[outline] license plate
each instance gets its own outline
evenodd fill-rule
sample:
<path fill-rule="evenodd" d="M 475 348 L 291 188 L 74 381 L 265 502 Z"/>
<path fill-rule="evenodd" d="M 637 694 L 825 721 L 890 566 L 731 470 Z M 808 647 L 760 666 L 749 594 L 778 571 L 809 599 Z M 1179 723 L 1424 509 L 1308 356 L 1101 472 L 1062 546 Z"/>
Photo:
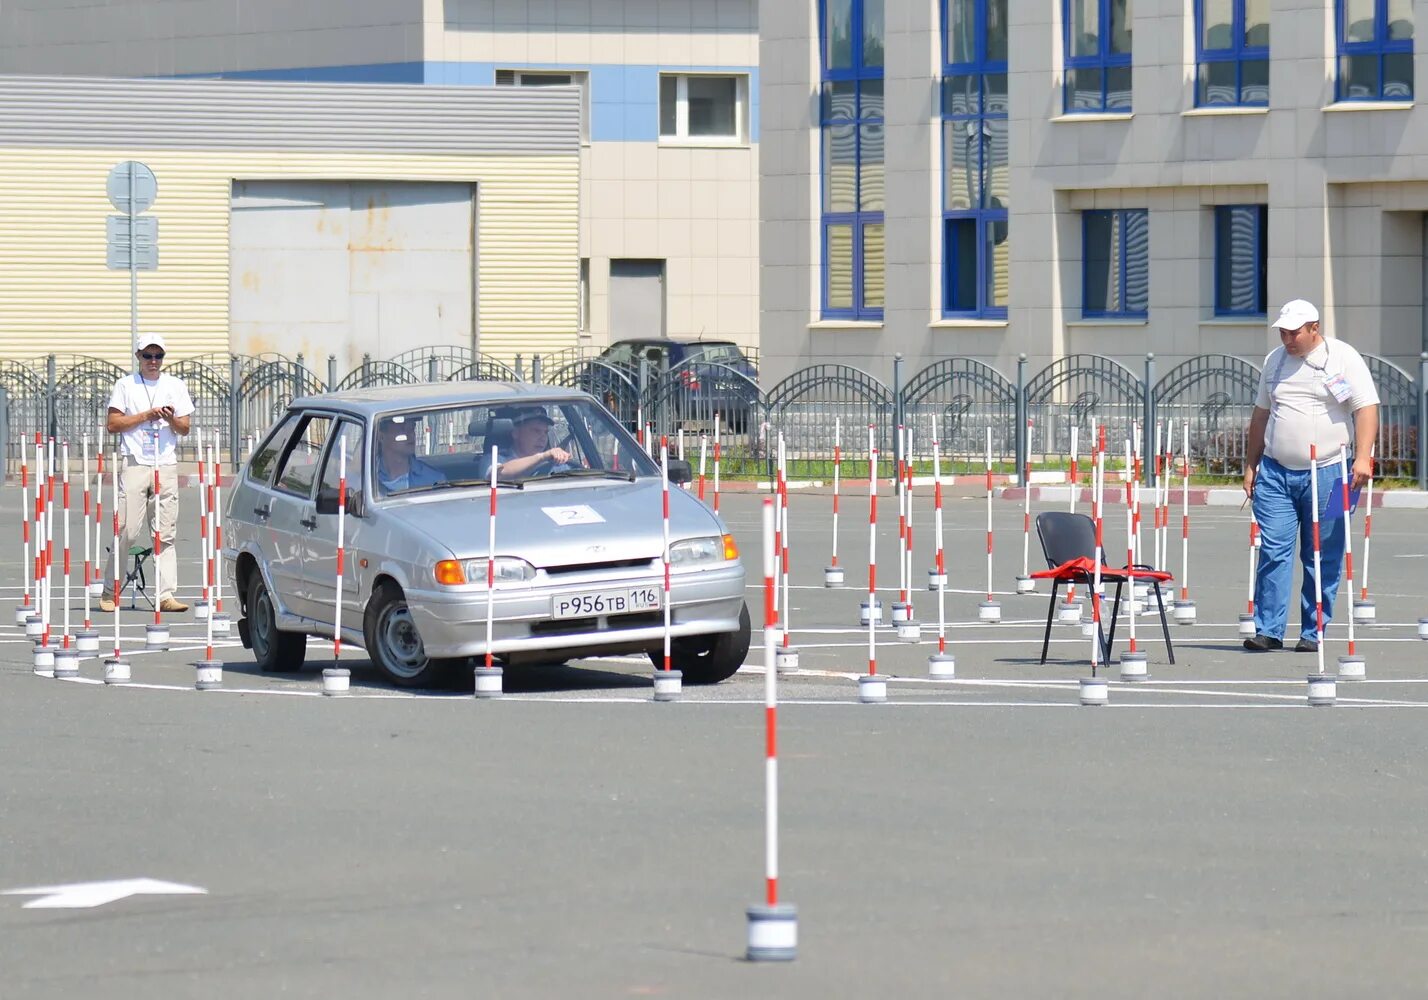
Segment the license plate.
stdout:
<path fill-rule="evenodd" d="M 553 617 L 559 619 L 592 617 L 633 613 L 658 609 L 662 606 L 660 588 L 655 586 L 596 591 L 557 597 L 553 599 Z"/>

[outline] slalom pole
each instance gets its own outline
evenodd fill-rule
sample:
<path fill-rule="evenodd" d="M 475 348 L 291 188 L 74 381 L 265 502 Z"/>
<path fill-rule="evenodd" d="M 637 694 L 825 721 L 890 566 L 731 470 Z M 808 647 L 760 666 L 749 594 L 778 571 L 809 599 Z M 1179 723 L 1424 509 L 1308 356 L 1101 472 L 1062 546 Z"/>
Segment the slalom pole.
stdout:
<path fill-rule="evenodd" d="M 777 671 L 773 666 L 777 626 L 773 610 L 773 595 L 775 588 L 774 510 L 772 497 L 764 497 L 762 510 L 765 621 L 764 627 L 765 685 L 765 903 L 752 905 L 746 910 L 747 928 L 746 958 L 750 961 L 791 960 L 796 957 L 797 937 L 797 914 L 794 905 L 778 903 L 778 779 L 777 756 Z"/>
<path fill-rule="evenodd" d="M 207 456 L 201 428 L 197 428 L 195 432 L 199 457 L 198 466 L 198 481 L 197 485 L 200 533 L 200 560 L 199 571 L 202 597 L 195 605 L 195 618 L 208 619 L 212 612 L 211 577 L 212 558 L 210 546 L 212 541 L 209 529 L 208 500 L 208 486 L 205 466 Z"/>
<path fill-rule="evenodd" d="M 195 664 L 195 688 L 200 691 L 214 690 L 222 687 L 223 662 L 215 658 L 213 641 L 214 631 L 214 617 L 212 609 L 207 603 L 209 598 L 208 575 L 211 570 L 209 527 L 205 500 L 206 486 L 203 470 L 205 459 L 205 444 L 200 430 L 196 444 L 198 455 L 201 522 L 200 544 L 202 560 L 199 571 L 204 593 L 205 657 Z M 323 688 L 326 695 L 329 682 L 326 669 L 323 673 Z"/>
<path fill-rule="evenodd" d="M 38 640 L 43 630 L 43 622 L 45 618 L 43 580 L 43 544 L 44 464 L 42 440 L 40 434 L 36 432 L 34 441 L 35 473 L 34 506 L 32 519 L 34 599 L 33 615 L 38 624 L 34 625 L 27 624 L 27 635 Z"/>
<path fill-rule="evenodd" d="M 1102 615 L 1102 568 L 1104 561 L 1104 545 L 1102 512 L 1103 506 L 1105 471 L 1104 431 L 1099 446 L 1094 447 L 1092 474 L 1092 504 L 1094 512 L 1095 546 L 1094 552 L 1095 560 L 1091 590 L 1092 620 L 1092 649 L 1091 654 L 1092 678 L 1096 677 L 1101 655 Z"/>
<path fill-rule="evenodd" d="M 1260 546 L 1259 527 L 1251 508 L 1248 533 L 1248 575 L 1246 613 L 1239 615 L 1239 636 L 1244 637 L 1251 637 L 1256 634 L 1255 617 L 1255 593 L 1257 573 L 1258 551 Z"/>
<path fill-rule="evenodd" d="M 1140 448 L 1141 430 L 1138 423 L 1132 422 L 1130 453 L 1127 457 L 1127 470 L 1129 481 L 1139 485 L 1143 469 Z M 1134 561 L 1139 561 L 1143 551 L 1142 544 L 1143 534 L 1142 530 L 1139 489 L 1127 492 L 1127 502 L 1133 505 Z"/>
<path fill-rule="evenodd" d="M 779 481 L 779 503 L 783 533 L 780 559 L 783 593 L 783 609 L 782 646 L 785 651 L 790 650 L 791 610 L 789 544 L 790 527 L 789 521 L 787 463 L 783 430 L 779 430 L 778 441 Z"/>
<path fill-rule="evenodd" d="M 494 665 L 494 570 L 496 558 L 496 534 L 499 480 L 499 448 L 493 445 L 490 463 L 486 572 L 485 647 L 483 665 L 474 669 L 474 695 L 479 699 L 494 698 L 501 696 L 503 685 L 503 669 Z"/>
<path fill-rule="evenodd" d="M 213 491 L 209 508 L 212 520 L 213 541 L 211 548 L 213 556 L 213 597 L 214 603 L 209 615 L 217 616 L 214 621 L 214 631 L 219 634 L 228 634 L 230 620 L 223 613 L 223 576 L 222 571 L 223 543 L 222 466 L 217 449 L 215 446 L 211 470 Z"/>
<path fill-rule="evenodd" d="M 1349 464 L 1347 458 L 1347 445 L 1341 445 L 1339 457 L 1339 467 L 1342 491 L 1345 549 L 1346 591 L 1352 601 L 1354 578 L 1352 544 L 1352 524 L 1350 516 L 1350 491 Z M 1356 652 L 1355 617 L 1351 612 L 1347 622 L 1347 653 L 1338 657 L 1338 678 L 1348 680 L 1364 680 L 1366 673 L 1365 659 Z M 1320 639 L 1321 649 L 1325 638 L 1321 630 Z"/>
<path fill-rule="evenodd" d="M 21 568 L 24 575 L 24 589 L 22 603 L 16 610 L 15 619 L 17 625 L 23 625 L 32 612 L 31 595 L 33 583 L 33 567 L 30 561 L 29 475 L 26 443 L 24 435 L 20 435 L 22 502 L 20 513 L 23 559 Z"/>
<path fill-rule="evenodd" d="M 1026 422 L 1026 458 L 1021 475 L 1024 497 L 1023 512 L 1024 516 L 1023 547 L 1023 562 L 1022 573 L 1018 580 L 1031 580 L 1029 573 L 1029 544 L 1031 521 L 1030 511 L 1031 493 L 1032 420 Z"/>
<path fill-rule="evenodd" d="M 206 465 L 215 471 L 220 464 L 219 445 L 215 435 L 214 439 L 206 444 L 206 453 L 200 455 L 201 496 L 206 519 L 204 526 L 204 549 L 207 555 L 204 568 L 204 599 L 208 603 L 207 616 L 211 623 L 216 611 L 213 601 L 217 579 L 217 549 L 216 512 L 213 508 L 214 486 L 211 478 L 202 471 Z"/>
<path fill-rule="evenodd" d="M 1324 672 L 1324 655 L 1323 648 L 1325 643 L 1321 569 L 1321 544 L 1319 506 L 1317 445 L 1312 442 L 1310 446 L 1311 468 L 1311 500 L 1312 516 L 1313 564 L 1315 583 L 1315 613 L 1316 617 L 1318 672 L 1321 676 Z"/>
<path fill-rule="evenodd" d="M 778 564 L 776 568 L 776 582 L 780 585 L 776 587 L 774 608 L 776 616 L 780 615 L 783 597 L 782 579 L 785 525 L 784 521 L 785 511 L 780 501 L 782 489 L 783 474 L 782 430 L 781 427 L 773 444 L 774 476 L 771 486 L 775 502 L 775 556 Z M 782 617 L 776 617 L 776 622 L 782 626 Z"/>
<path fill-rule="evenodd" d="M 337 501 L 337 527 L 333 639 L 333 665 L 323 671 L 323 694 L 338 695 L 350 691 L 350 671 L 340 667 L 342 609 L 344 590 L 345 530 L 347 480 L 347 449 L 340 435 L 334 445 L 339 451 L 339 477 Z M 494 552 L 488 550 L 488 581 L 490 577 Z M 491 589 L 488 583 L 488 596 Z"/>
<path fill-rule="evenodd" d="M 1190 424 L 1189 419 L 1182 421 L 1182 552 L 1181 585 L 1179 600 L 1175 604 L 1174 615 L 1177 622 L 1193 625 L 1196 615 L 1195 602 L 1189 598 L 1188 573 L 1188 558 L 1190 531 L 1189 498 L 1190 478 Z"/>
<path fill-rule="evenodd" d="M 54 589 L 54 544 L 55 540 L 57 459 L 54 436 L 49 436 L 46 443 L 47 457 L 47 477 L 45 511 L 45 554 L 44 558 L 45 572 L 45 606 L 43 645 L 49 646 L 54 623 L 53 595 Z"/>
<path fill-rule="evenodd" d="M 876 627 L 880 617 L 876 594 L 876 547 L 877 479 L 878 451 L 876 446 L 875 427 L 870 424 L 868 430 L 869 478 L 869 557 L 868 598 L 866 606 L 866 623 L 868 631 L 868 650 L 869 668 L 867 674 L 859 678 L 859 700 L 866 703 L 887 701 L 886 679 L 877 675 L 876 658 Z"/>
<path fill-rule="evenodd" d="M 153 449 L 152 482 L 153 502 L 153 545 L 152 550 L 154 561 L 154 621 L 146 627 L 146 649 L 152 651 L 167 650 L 170 629 L 162 623 L 161 613 L 163 588 L 162 569 L 161 508 L 161 485 L 159 459 L 159 433 L 156 428 L 152 433 Z"/>
<path fill-rule="evenodd" d="M 670 501 L 668 467 L 669 457 L 668 436 L 661 434 L 659 445 L 660 467 L 661 471 L 663 591 L 663 654 L 662 669 L 654 672 L 654 701 L 674 701 L 682 691 L 682 671 L 672 670 L 671 637 Z"/>
<path fill-rule="evenodd" d="M 913 438 L 912 428 L 908 426 L 903 430 L 904 478 L 905 482 L 904 493 L 906 516 L 905 545 L 902 555 L 901 575 L 904 588 L 904 609 L 905 619 L 897 625 L 897 634 L 900 641 L 909 642 L 920 642 L 921 628 L 916 620 L 912 579 L 912 565 L 914 541 L 913 511 L 914 507 L 914 486 L 913 482 L 914 464 L 912 460 Z"/>
<path fill-rule="evenodd" d="M 699 467 L 698 478 L 698 497 L 702 503 L 705 499 L 706 468 L 708 439 L 706 433 L 701 432 L 700 437 Z"/>
<path fill-rule="evenodd" d="M 1076 586 L 1074 581 L 1069 581 L 1064 599 L 1057 608 L 1057 621 L 1078 623 L 1081 617 L 1081 610 L 1076 598 Z M 1075 496 L 1078 489 L 1076 482 L 1079 440 L 1077 427 L 1073 425 L 1071 429 L 1071 459 L 1072 481 L 1070 489 L 1072 496 L 1070 505 L 1074 514 Z M 1029 499 L 1028 510 L 1025 518 L 1024 565 L 1027 559 L 1026 551 L 1029 547 L 1029 537 L 1031 521 L 1029 514 Z M 1032 421 L 1028 420 L 1027 432 L 1028 450 L 1027 481 L 1030 482 L 1030 443 L 1032 439 Z M 1028 484 L 1028 497 L 1031 490 Z"/>
<path fill-rule="evenodd" d="M 713 510 L 718 515 L 720 507 L 721 444 L 720 425 L 720 414 L 716 412 L 714 418 L 713 464 L 714 472 L 713 495 Z"/>
<path fill-rule="evenodd" d="M 121 463 L 121 453 L 117 449 L 111 456 L 111 498 L 112 544 L 114 575 L 112 582 L 113 606 L 113 655 L 104 661 L 104 680 L 106 684 L 126 684 L 131 678 L 130 665 L 122 658 L 121 643 L 121 604 L 120 599 L 123 568 L 120 556 L 119 489 L 119 470 Z"/>
<path fill-rule="evenodd" d="M 838 527 L 840 496 L 841 458 L 841 417 L 836 417 L 835 422 L 832 511 L 831 563 L 825 570 L 825 587 L 839 587 L 843 585 L 844 573 L 838 562 Z"/>
<path fill-rule="evenodd" d="M 71 642 L 70 627 L 70 585 L 71 563 L 70 528 L 70 478 L 69 445 L 66 439 L 62 444 L 62 524 L 63 528 L 62 571 L 63 575 L 62 592 L 62 628 L 61 647 L 67 651 L 70 647 Z"/>
<path fill-rule="evenodd" d="M 1074 423 L 1070 430 L 1069 500 L 1069 512 L 1074 513 L 1076 508 L 1078 491 L 1078 427 Z M 1029 466 L 1031 449 L 1029 442 L 1027 449 Z M 1028 419 L 1028 440 L 1029 438 L 1031 421 Z M 1026 488 L 1030 489 L 1029 475 Z"/>
<path fill-rule="evenodd" d="M 103 534 L 102 501 L 104 478 L 104 459 L 103 442 L 101 437 L 96 454 L 96 465 L 93 518 L 94 530 L 94 553 L 92 565 L 93 570 L 92 591 L 91 596 L 102 596 L 108 584 L 101 577 L 104 560 L 102 556 Z"/>
<path fill-rule="evenodd" d="M 91 516 L 91 497 L 89 475 L 89 438 L 86 434 L 82 440 L 82 511 L 83 535 L 83 594 L 84 629 L 87 633 L 91 629 L 90 586 L 92 581 L 90 516 Z"/>
<path fill-rule="evenodd" d="M 911 619 L 907 605 L 907 582 L 905 578 L 907 542 L 907 527 L 906 465 L 907 461 L 905 429 L 900 423 L 893 429 L 896 435 L 894 471 L 894 495 L 897 503 L 898 517 L 898 545 L 897 550 L 898 572 L 898 598 L 892 607 L 892 621 L 896 626 Z"/>
<path fill-rule="evenodd" d="M 1373 459 L 1376 443 L 1370 450 L 1371 467 L 1370 476 L 1366 484 L 1362 576 L 1358 606 L 1353 609 L 1363 623 L 1372 622 L 1376 617 L 1376 609 L 1369 597 L 1369 563 L 1374 482 L 1373 469 Z"/>
<path fill-rule="evenodd" d="M 952 679 L 955 675 L 955 656 L 947 651 L 946 638 L 945 602 L 947 581 L 944 546 L 942 482 L 940 463 L 940 442 L 935 432 L 932 439 L 933 460 L 935 568 L 932 575 L 932 582 L 937 593 L 938 640 L 936 653 L 929 657 L 928 674 L 930 679 Z"/>
<path fill-rule="evenodd" d="M 1000 622 L 1001 617 L 1000 604 L 994 599 L 993 582 L 993 474 L 991 445 L 992 437 L 992 429 L 990 425 L 986 428 L 985 445 L 986 540 L 986 600 L 979 605 L 979 620 L 988 623 Z"/>
<path fill-rule="evenodd" d="M 1137 537 L 1135 531 L 1136 523 L 1134 510 L 1139 498 L 1140 479 L 1132 478 L 1126 481 L 1126 507 L 1127 551 L 1126 570 L 1131 593 L 1128 611 L 1128 650 L 1120 655 L 1120 680 L 1125 681 L 1140 681 L 1148 679 L 1146 654 L 1138 650 L 1135 624 L 1137 615 L 1136 598 L 1135 554 Z M 1126 458 L 1129 467 L 1133 462 L 1131 446 L 1127 441 Z"/>
<path fill-rule="evenodd" d="M 1162 440 L 1162 424 L 1157 420 L 1152 428 L 1154 453 L 1151 457 L 1151 464 L 1153 516 L 1153 554 L 1152 565 L 1157 569 L 1161 569 L 1164 565 L 1161 492 L 1164 479 L 1164 470 Z"/>

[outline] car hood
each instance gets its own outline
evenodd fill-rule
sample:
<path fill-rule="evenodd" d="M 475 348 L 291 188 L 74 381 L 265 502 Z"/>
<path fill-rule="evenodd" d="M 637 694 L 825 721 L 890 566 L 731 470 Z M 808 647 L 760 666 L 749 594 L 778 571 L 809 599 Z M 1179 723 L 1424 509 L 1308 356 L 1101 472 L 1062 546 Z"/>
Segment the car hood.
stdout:
<path fill-rule="evenodd" d="M 656 558 L 662 553 L 662 507 L 660 481 L 654 478 L 631 482 L 532 485 L 520 490 L 502 489 L 497 499 L 496 553 L 520 556 L 539 568 L 585 562 Z M 478 557 L 487 553 L 488 494 L 464 492 L 454 496 L 432 496 L 391 506 L 382 513 L 448 548 L 458 558 Z M 670 539 L 720 534 L 724 530 L 713 513 L 697 499 L 676 487 L 670 487 Z"/>

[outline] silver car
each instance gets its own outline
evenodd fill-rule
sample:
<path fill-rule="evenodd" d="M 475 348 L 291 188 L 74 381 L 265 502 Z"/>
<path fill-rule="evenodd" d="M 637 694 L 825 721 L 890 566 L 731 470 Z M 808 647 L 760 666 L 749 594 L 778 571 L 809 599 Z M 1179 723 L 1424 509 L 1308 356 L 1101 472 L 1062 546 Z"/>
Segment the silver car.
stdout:
<path fill-rule="evenodd" d="M 226 515 L 224 558 L 241 605 L 240 636 L 264 671 L 296 671 L 304 661 L 307 635 L 331 637 L 335 615 L 339 474 L 345 454 L 347 498 L 341 623 L 343 642 L 358 644 L 394 683 L 406 687 L 432 686 L 446 670 L 487 652 L 488 574 L 494 578 L 491 652 L 503 664 L 553 663 L 576 657 L 643 651 L 662 664 L 664 627 L 662 499 L 660 467 L 601 405 L 584 392 L 537 385 L 472 382 L 360 390 L 297 399 L 256 448 L 232 490 Z M 744 600 L 745 574 L 733 539 L 720 519 L 693 495 L 672 487 L 669 512 L 672 663 L 688 683 L 716 683 L 737 671 L 749 647 L 750 619 Z M 493 457 L 498 485 L 494 549 L 487 546 Z M 688 481 L 689 465 L 671 460 L 670 479 Z"/>

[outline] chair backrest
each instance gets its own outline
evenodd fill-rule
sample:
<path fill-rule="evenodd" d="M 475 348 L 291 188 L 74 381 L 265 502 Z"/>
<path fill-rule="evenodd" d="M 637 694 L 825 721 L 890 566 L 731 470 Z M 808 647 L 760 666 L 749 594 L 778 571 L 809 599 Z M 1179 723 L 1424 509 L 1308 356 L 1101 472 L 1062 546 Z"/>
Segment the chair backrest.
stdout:
<path fill-rule="evenodd" d="M 1040 512 L 1036 518 L 1037 533 L 1049 568 L 1054 568 L 1079 557 L 1095 559 L 1095 523 L 1088 515 L 1063 511 Z"/>

